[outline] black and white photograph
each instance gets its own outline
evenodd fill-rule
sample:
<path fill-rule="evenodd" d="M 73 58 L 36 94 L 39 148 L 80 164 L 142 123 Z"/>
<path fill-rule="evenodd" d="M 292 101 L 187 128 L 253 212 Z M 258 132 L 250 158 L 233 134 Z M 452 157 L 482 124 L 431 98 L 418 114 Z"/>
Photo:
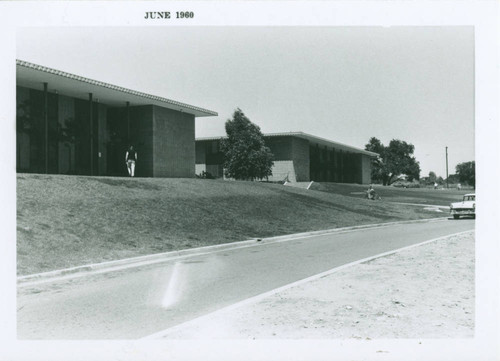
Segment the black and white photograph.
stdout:
<path fill-rule="evenodd" d="M 288 3 L 222 2 L 200 2 L 39 3 L 31 9 L 23 2 L 0 4 L 11 17 L 23 8 L 33 20 L 5 20 L 5 87 L 4 152 L 10 160 L 5 173 L 4 262 L 6 328 L 1 337 L 12 345 L 4 351 L 7 360 L 165 360 L 334 360 L 442 360 L 492 360 L 498 357 L 498 227 L 497 217 L 498 134 L 498 35 L 494 31 L 494 1 L 471 7 L 472 2 L 406 7 L 373 1 L 366 9 L 349 2 Z"/>

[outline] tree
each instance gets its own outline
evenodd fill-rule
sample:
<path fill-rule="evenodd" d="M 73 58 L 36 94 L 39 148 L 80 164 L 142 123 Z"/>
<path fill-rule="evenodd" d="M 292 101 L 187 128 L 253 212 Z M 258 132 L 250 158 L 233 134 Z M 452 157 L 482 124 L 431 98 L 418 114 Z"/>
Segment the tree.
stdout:
<path fill-rule="evenodd" d="M 265 146 L 263 135 L 259 127 L 251 122 L 244 114 L 241 109 L 237 108 L 233 114 L 233 118 L 227 120 L 225 126 L 227 138 L 221 140 L 221 150 L 224 155 L 224 163 L 225 173 L 227 177 L 234 178 L 238 180 L 252 180 L 265 178 L 272 175 L 273 155 L 268 147 Z"/>
<path fill-rule="evenodd" d="M 420 166 L 413 155 L 414 149 L 413 145 L 404 141 L 394 139 L 390 141 L 389 146 L 384 146 L 376 137 L 370 138 L 369 143 L 365 145 L 365 149 L 379 154 L 379 158 L 373 161 L 372 162 L 372 179 L 375 181 L 381 181 L 385 185 L 390 185 L 396 180 L 399 175 L 403 174 L 407 175 L 409 181 L 418 180 L 420 176 Z"/>
<path fill-rule="evenodd" d="M 450 174 L 447 180 L 447 182 L 451 184 L 455 184 L 460 182 L 459 177 L 457 174 Z"/>
<path fill-rule="evenodd" d="M 460 182 L 465 183 L 475 188 L 475 161 L 469 161 L 471 162 L 466 162 L 458 164 L 456 167 L 456 174 L 457 174 L 460 181 Z"/>
<path fill-rule="evenodd" d="M 378 153 L 380 155 L 376 159 L 372 159 L 371 176 L 372 181 L 378 183 L 383 182 L 384 165 L 382 156 L 385 150 L 384 146 L 379 139 L 374 137 L 370 138 L 369 143 L 365 145 L 365 150 L 372 152 Z"/>
<path fill-rule="evenodd" d="M 431 171 L 430 170 L 428 179 L 429 183 L 435 184 L 434 183 L 436 182 L 437 178 L 436 174 L 434 173 L 436 172 Z"/>

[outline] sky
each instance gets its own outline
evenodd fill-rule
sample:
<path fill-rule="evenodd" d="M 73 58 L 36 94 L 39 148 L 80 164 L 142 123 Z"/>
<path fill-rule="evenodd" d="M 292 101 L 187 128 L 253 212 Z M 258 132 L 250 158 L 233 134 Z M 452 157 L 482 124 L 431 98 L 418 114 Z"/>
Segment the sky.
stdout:
<path fill-rule="evenodd" d="M 219 116 L 196 118 L 196 137 L 225 135 L 224 124 L 238 106 L 265 133 L 300 131 L 364 149 L 371 137 L 376 137 L 386 145 L 395 138 L 415 145 L 415 156 L 421 167 L 421 176 L 427 176 L 431 170 L 439 176 L 446 176 L 445 147 L 448 147 L 448 172 L 453 174 L 458 163 L 474 160 L 474 31 L 472 27 L 301 27 L 282 26 L 270 27 L 74 27 L 61 29 L 56 27 L 22 28 L 17 32 L 17 58 L 94 79 L 198 106 L 218 112 Z"/>

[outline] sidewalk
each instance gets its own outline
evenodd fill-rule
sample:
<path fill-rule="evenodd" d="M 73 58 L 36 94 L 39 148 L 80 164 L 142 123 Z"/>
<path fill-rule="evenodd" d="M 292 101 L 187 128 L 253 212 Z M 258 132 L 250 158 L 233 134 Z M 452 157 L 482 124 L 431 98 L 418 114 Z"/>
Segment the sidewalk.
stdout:
<path fill-rule="evenodd" d="M 474 232 L 449 237 L 367 262 L 355 265 L 315 280 L 301 284 L 250 304 L 227 310 L 220 311 L 168 331 L 162 337 L 169 339 L 319 339 L 349 338 L 360 339 L 389 338 L 469 338 L 474 336 Z"/>

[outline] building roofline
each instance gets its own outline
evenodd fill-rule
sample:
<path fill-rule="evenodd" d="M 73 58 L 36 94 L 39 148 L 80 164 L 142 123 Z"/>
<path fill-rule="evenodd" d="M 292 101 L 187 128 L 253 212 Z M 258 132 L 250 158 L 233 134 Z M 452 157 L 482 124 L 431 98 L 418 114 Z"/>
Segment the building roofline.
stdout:
<path fill-rule="evenodd" d="M 193 111 L 200 114 L 203 116 L 218 116 L 217 112 L 169 99 L 126 88 L 80 76 L 44 66 L 32 63 L 22 60 L 16 59 L 16 65 L 26 68 L 35 70 L 85 83 L 95 86 L 109 89 L 120 92 L 163 103 L 180 108 Z M 185 112 L 189 114 L 189 111 Z"/>
<path fill-rule="evenodd" d="M 330 146 L 346 150 L 367 155 L 371 157 L 377 157 L 380 155 L 378 153 L 372 152 L 355 147 L 351 146 L 341 143 L 316 136 L 298 131 L 300 132 L 288 132 L 272 133 L 262 134 L 266 137 L 270 137 L 289 136 L 301 138 L 313 143 L 320 143 L 324 145 Z M 194 139 L 197 141 L 201 141 L 218 140 L 227 138 L 227 136 L 221 136 L 217 137 L 203 137 Z"/>

